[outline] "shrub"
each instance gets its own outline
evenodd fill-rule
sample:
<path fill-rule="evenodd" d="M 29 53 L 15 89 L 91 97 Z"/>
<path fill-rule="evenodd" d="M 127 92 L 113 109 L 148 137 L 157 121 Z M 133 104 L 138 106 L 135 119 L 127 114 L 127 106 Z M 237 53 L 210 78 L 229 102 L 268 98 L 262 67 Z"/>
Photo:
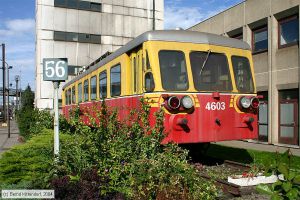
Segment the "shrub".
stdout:
<path fill-rule="evenodd" d="M 28 107 L 23 107 L 22 109 L 17 112 L 17 120 L 20 133 L 20 135 L 24 137 L 26 139 L 28 139 L 34 135 L 38 134 L 42 130 L 46 128 L 47 129 L 53 129 L 53 121 L 54 119 L 49 110 L 41 110 L 35 109 Z"/>
<path fill-rule="evenodd" d="M 48 184 L 47 178 L 49 174 L 53 161 L 53 135 L 51 130 L 43 130 L 40 135 L 33 137 L 25 143 L 14 147 L 8 151 L 4 152 L 0 160 L 0 182 L 3 188 L 10 186 L 17 189 L 19 184 L 27 188 L 46 188 Z M 62 146 L 65 140 L 66 141 L 70 139 L 70 136 L 62 134 L 61 135 Z"/>
<path fill-rule="evenodd" d="M 73 117 L 69 118 L 70 130 L 73 130 L 73 140 L 69 142 L 61 152 L 58 165 L 54 168 L 55 174 L 53 180 L 64 180 L 64 187 L 71 191 L 75 187 L 77 191 L 82 191 L 87 190 L 79 183 L 86 169 L 97 169 L 99 178 L 105 181 L 98 185 L 103 198 L 107 195 L 124 193 L 125 198 L 136 199 L 213 199 L 216 195 L 216 188 L 211 184 L 201 179 L 195 168 L 188 164 L 187 159 L 187 152 L 178 147 L 176 144 L 169 144 L 162 147 L 161 143 L 165 136 L 163 125 L 163 117 L 164 113 L 160 110 L 156 115 L 156 123 L 155 127 L 150 127 L 148 122 L 149 116 L 149 106 L 142 102 L 142 109 L 131 111 L 126 120 L 122 121 L 118 120 L 118 112 L 108 109 L 104 102 L 99 112 L 97 112 L 99 106 L 95 104 L 93 109 L 89 108 L 94 114 L 89 114 L 83 110 L 81 112 L 88 116 L 91 126 L 85 126 L 78 117 L 78 108 L 73 110 Z M 77 184 L 72 183 L 71 178 Z M 57 196 L 57 198 L 63 198 L 63 196 Z M 65 178 L 69 176 L 70 180 Z M 52 183 L 53 188 L 56 185 Z"/>

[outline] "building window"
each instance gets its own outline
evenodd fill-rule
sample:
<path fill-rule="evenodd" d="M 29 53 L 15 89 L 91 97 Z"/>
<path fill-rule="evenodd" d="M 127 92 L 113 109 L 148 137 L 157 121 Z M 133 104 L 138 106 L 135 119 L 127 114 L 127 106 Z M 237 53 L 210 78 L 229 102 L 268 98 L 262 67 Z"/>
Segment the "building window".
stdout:
<path fill-rule="evenodd" d="M 82 101 L 82 83 L 79 83 L 78 86 L 78 103 L 81 103 Z"/>
<path fill-rule="evenodd" d="M 241 33 L 231 36 L 231 38 L 238 39 L 239 40 L 243 40 L 243 33 Z"/>
<path fill-rule="evenodd" d="M 89 99 L 89 84 L 88 80 L 85 80 L 84 83 L 84 101 L 88 101 Z"/>
<path fill-rule="evenodd" d="M 78 40 L 78 33 L 69 33 L 65 32 L 66 36 L 66 41 L 75 42 L 79 41 Z"/>
<path fill-rule="evenodd" d="M 99 35 L 90 35 L 90 43 L 99 44 L 101 44 L 101 36 Z"/>
<path fill-rule="evenodd" d="M 78 37 L 78 41 L 84 43 L 90 43 L 91 39 L 90 41 L 90 34 L 79 33 Z"/>
<path fill-rule="evenodd" d="M 102 7 L 100 3 L 96 3 L 87 1 L 71 0 L 54 0 L 54 6 L 56 7 L 60 7 L 72 9 L 86 10 L 89 11 L 101 12 L 102 8 L 101 10 Z"/>
<path fill-rule="evenodd" d="M 55 0 L 54 2 L 54 6 L 57 7 L 66 7 L 66 4 L 67 0 Z"/>
<path fill-rule="evenodd" d="M 54 31 L 54 40 L 61 41 L 66 41 L 66 32 Z"/>
<path fill-rule="evenodd" d="M 254 30 L 253 31 L 253 44 L 252 42 L 253 49 L 253 53 L 258 53 L 267 51 L 268 47 L 268 33 L 267 26 Z"/>
<path fill-rule="evenodd" d="M 279 47 L 284 47 L 293 45 L 298 44 L 299 38 L 299 21 L 298 16 L 291 16 L 293 17 L 286 18 L 279 21 Z"/>
<path fill-rule="evenodd" d="M 54 31 L 54 40 L 59 41 L 76 42 L 88 43 L 101 44 L 101 35 L 88 34 L 84 33 L 65 32 L 58 31 Z"/>
<path fill-rule="evenodd" d="M 90 10 L 93 11 L 101 12 L 101 4 L 97 3 L 95 3 L 91 2 L 90 6 Z"/>
<path fill-rule="evenodd" d="M 80 70 L 81 68 L 82 70 L 82 66 L 80 66 L 68 65 L 68 75 L 73 76 L 77 75 L 77 74 Z"/>
<path fill-rule="evenodd" d="M 91 97 L 90 95 L 91 100 L 95 100 L 97 97 L 97 78 L 98 77 L 94 76 L 90 79 L 91 91 L 91 95 L 90 93 Z"/>
<path fill-rule="evenodd" d="M 119 64 L 114 67 L 112 67 L 110 72 L 111 84 L 110 89 L 111 87 L 111 96 L 119 96 L 121 93 L 121 65 Z"/>
<path fill-rule="evenodd" d="M 262 142 L 268 142 L 268 92 L 266 91 L 262 91 L 264 92 L 258 92 L 257 94 L 260 96 L 262 96 L 259 101 L 260 102 L 258 116 L 258 140 Z"/>
<path fill-rule="evenodd" d="M 100 99 L 106 98 L 107 96 L 107 75 L 106 71 L 104 71 L 100 73 L 99 78 L 99 87 L 100 95 Z"/>

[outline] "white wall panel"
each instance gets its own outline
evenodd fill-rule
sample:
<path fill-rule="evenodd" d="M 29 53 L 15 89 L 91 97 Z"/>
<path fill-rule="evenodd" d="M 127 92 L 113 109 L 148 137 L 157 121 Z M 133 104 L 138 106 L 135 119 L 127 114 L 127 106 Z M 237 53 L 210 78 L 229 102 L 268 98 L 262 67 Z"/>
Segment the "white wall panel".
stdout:
<path fill-rule="evenodd" d="M 53 30 L 54 26 L 54 8 L 52 7 L 46 6 L 42 6 L 41 9 L 41 18 L 39 19 L 41 22 L 41 29 L 48 29 Z"/>
<path fill-rule="evenodd" d="M 80 31 L 78 29 L 79 22 L 78 21 L 78 10 L 70 9 L 68 9 L 66 15 L 66 22 L 67 20 L 66 27 L 66 31 L 69 32 L 76 32 Z"/>
<path fill-rule="evenodd" d="M 68 58 L 68 62 L 70 65 L 74 65 L 77 66 L 77 53 L 78 55 L 77 49 L 78 43 L 74 42 L 67 42 L 65 43 L 66 47 L 66 57 Z"/>
<path fill-rule="evenodd" d="M 105 13 L 112 13 L 112 9 L 113 11 L 112 6 L 111 4 L 110 4 L 102 4 L 102 12 Z"/>
<path fill-rule="evenodd" d="M 62 19 L 66 19 L 66 17 L 67 9 L 63 8 L 55 8 L 54 11 L 54 30 L 65 31 L 66 31 L 66 20 L 62 20 Z"/>
<path fill-rule="evenodd" d="M 78 11 L 78 32 L 81 33 L 90 33 L 90 13 L 86 11 Z"/>
<path fill-rule="evenodd" d="M 77 61 L 77 65 L 81 66 L 88 65 L 90 63 L 92 62 L 90 62 L 89 53 L 89 44 L 83 43 L 78 43 L 78 50 Z"/>
<path fill-rule="evenodd" d="M 102 24 L 101 15 L 102 17 L 101 13 L 96 12 L 92 12 L 91 14 L 90 12 L 90 22 L 89 20 L 90 26 L 90 33 L 93 34 L 100 34 L 101 32 L 101 22 Z"/>
<path fill-rule="evenodd" d="M 56 58 L 65 58 L 66 56 L 66 42 L 56 41 L 54 42 L 53 57 Z"/>

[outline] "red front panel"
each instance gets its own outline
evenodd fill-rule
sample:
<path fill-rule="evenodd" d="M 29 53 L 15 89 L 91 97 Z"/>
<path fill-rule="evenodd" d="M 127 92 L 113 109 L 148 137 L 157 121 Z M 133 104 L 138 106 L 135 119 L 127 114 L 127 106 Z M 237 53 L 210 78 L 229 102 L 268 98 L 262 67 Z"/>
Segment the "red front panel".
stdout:
<path fill-rule="evenodd" d="M 218 98 L 214 98 L 212 94 L 198 94 L 193 96 L 195 104 L 194 111 L 188 114 L 183 112 L 176 114 L 171 114 L 166 111 L 165 116 L 165 128 L 167 136 L 163 143 L 166 143 L 172 141 L 178 143 L 197 143 L 229 140 L 252 139 L 257 138 L 257 114 L 253 113 L 241 113 L 236 106 L 235 96 L 230 94 L 220 94 Z M 127 119 L 130 110 L 140 108 L 140 96 L 136 96 L 132 97 L 125 97 L 114 99 L 110 99 L 106 100 L 106 106 L 118 108 L 120 119 Z M 83 103 L 79 106 L 86 112 L 92 112 L 92 110 L 99 108 L 100 102 L 96 103 Z M 150 123 L 153 125 L 155 121 L 154 113 L 160 108 L 162 97 L 153 99 L 156 103 L 160 98 L 160 102 L 155 106 L 152 105 L 150 117 Z M 63 108 L 63 113 L 68 117 L 68 111 L 72 106 L 67 106 Z M 187 119 L 187 124 L 183 126 L 177 123 L 182 119 Z M 245 118 L 252 118 L 255 120 L 249 124 L 245 122 Z M 83 120 L 88 123 L 87 118 Z"/>

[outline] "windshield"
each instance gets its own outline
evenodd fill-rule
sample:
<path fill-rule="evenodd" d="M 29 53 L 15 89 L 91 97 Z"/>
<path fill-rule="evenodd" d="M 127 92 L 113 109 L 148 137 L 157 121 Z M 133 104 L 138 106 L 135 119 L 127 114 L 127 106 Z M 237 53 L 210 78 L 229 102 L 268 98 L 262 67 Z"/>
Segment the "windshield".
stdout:
<path fill-rule="evenodd" d="M 188 80 L 186 66 L 185 57 L 183 52 L 179 51 L 171 51 L 163 50 L 159 52 L 159 57 L 160 69 L 161 73 L 162 85 L 165 90 L 177 91 L 181 91 L 189 89 L 188 88 Z"/>
<path fill-rule="evenodd" d="M 239 92 L 250 93 L 254 93 L 254 86 L 249 61 L 246 57 L 232 56 L 232 61 L 235 79 L 237 88 Z"/>
<path fill-rule="evenodd" d="M 229 70 L 227 59 L 224 54 L 214 53 L 209 53 L 209 57 L 207 52 L 191 52 L 190 55 L 191 66 L 192 70 L 195 88 L 200 91 L 232 91 L 232 85 Z M 204 66 L 205 59 L 207 61 Z"/>

